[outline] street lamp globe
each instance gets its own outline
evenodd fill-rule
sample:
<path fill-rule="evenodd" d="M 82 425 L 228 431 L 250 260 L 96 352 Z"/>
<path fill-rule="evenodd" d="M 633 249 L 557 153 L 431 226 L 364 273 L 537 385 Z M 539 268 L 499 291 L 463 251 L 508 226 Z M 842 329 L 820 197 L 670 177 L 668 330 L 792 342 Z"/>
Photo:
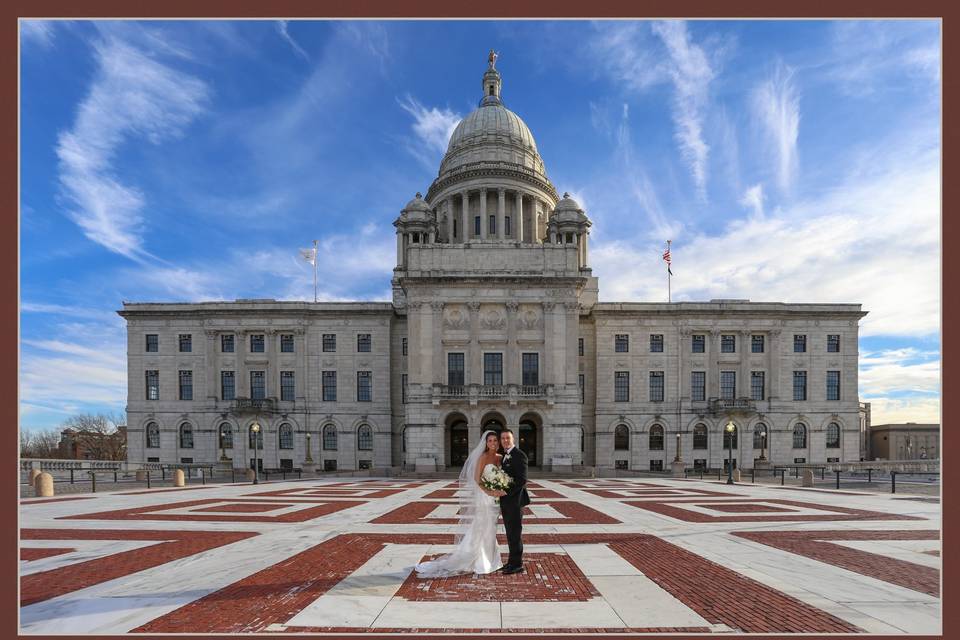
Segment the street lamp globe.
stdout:
<path fill-rule="evenodd" d="M 728 476 L 726 484 L 733 484 L 732 469 L 732 435 L 736 428 L 732 420 L 729 420 L 725 427 L 728 437 L 727 436 L 728 448 Z"/>
<path fill-rule="evenodd" d="M 251 426 L 251 430 L 254 434 L 253 445 L 255 455 L 254 466 L 254 475 L 253 484 L 258 484 L 259 482 L 258 476 L 259 458 L 258 452 L 259 448 L 259 437 L 260 426 L 258 422 L 254 422 Z"/>

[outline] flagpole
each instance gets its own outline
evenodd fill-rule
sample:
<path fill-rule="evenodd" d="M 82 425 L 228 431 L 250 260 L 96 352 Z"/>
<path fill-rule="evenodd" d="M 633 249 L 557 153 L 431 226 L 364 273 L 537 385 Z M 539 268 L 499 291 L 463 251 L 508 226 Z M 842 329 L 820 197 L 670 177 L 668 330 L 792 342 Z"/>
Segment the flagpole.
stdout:
<path fill-rule="evenodd" d="M 670 268 L 670 263 L 668 259 L 667 263 L 668 271 L 668 303 L 672 303 L 672 284 L 671 282 L 672 278 L 672 274 Z M 667 240 L 667 253 L 669 256 L 671 240 Z"/>
<path fill-rule="evenodd" d="M 314 278 L 314 301 L 316 304 L 318 295 L 317 296 L 318 264 L 318 241 L 313 239 L 313 256 Z"/>

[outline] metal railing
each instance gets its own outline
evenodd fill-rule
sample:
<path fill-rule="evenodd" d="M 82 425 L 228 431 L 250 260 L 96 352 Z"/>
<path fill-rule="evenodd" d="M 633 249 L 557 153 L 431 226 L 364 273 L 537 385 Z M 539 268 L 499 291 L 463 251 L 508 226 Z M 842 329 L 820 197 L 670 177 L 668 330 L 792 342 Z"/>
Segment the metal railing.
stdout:
<path fill-rule="evenodd" d="M 231 412 L 238 413 L 247 413 L 252 412 L 271 413 L 276 410 L 276 398 L 253 399 L 249 398 L 235 398 L 230 407 Z"/>

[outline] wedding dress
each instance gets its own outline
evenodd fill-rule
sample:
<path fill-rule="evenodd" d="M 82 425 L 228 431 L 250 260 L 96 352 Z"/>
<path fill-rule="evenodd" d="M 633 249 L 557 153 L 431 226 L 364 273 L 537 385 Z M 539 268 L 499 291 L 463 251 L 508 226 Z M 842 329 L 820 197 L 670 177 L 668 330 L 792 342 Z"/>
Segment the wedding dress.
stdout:
<path fill-rule="evenodd" d="M 488 430 L 482 434 L 480 441 L 467 458 L 459 477 L 459 497 L 460 517 L 455 536 L 455 547 L 451 552 L 433 560 L 417 564 L 415 569 L 419 577 L 424 578 L 453 576 L 467 573 L 484 574 L 498 570 L 502 565 L 496 534 L 500 509 L 496 498 L 484 493 L 476 481 L 478 462 L 485 450 L 487 434 L 496 432 Z"/>

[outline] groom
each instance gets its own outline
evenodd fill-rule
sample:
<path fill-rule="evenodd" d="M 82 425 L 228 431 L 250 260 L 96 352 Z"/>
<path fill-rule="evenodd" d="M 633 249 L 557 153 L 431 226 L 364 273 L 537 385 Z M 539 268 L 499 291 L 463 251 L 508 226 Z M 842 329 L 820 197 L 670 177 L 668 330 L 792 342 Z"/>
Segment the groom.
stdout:
<path fill-rule="evenodd" d="M 513 431 L 506 429 L 499 434 L 504 454 L 501 464 L 502 470 L 514 480 L 507 492 L 500 491 L 500 507 L 509 548 L 509 560 L 501 569 L 505 574 L 523 573 L 522 558 L 523 546 L 521 537 L 522 525 L 522 509 L 531 502 L 526 488 L 528 463 L 526 455 L 515 446 Z"/>

